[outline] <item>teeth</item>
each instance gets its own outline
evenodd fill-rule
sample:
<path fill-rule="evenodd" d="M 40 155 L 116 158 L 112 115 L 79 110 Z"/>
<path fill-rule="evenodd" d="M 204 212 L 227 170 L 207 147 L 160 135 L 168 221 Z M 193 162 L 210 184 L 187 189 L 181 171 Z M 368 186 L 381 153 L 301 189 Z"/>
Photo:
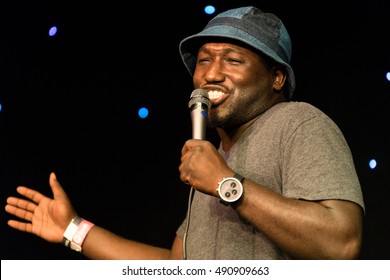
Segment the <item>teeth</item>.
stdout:
<path fill-rule="evenodd" d="M 209 96 L 210 100 L 215 100 L 221 98 L 224 94 L 223 92 L 219 91 L 208 91 Z"/>

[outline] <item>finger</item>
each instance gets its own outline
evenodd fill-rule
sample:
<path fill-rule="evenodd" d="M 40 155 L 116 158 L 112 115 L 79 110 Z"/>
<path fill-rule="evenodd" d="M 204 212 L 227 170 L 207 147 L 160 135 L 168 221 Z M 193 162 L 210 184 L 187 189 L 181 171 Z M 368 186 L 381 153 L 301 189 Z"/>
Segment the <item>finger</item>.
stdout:
<path fill-rule="evenodd" d="M 189 139 L 191 140 L 187 140 L 183 146 L 181 152 L 182 155 L 186 153 L 186 152 L 194 147 L 198 146 L 201 142 L 203 140 L 193 139 Z"/>
<path fill-rule="evenodd" d="M 15 229 L 26 232 L 31 233 L 32 233 L 32 224 L 30 223 L 26 223 L 14 220 L 10 220 L 7 222 L 9 226 Z"/>
<path fill-rule="evenodd" d="M 41 200 L 41 199 L 45 197 L 45 196 L 37 191 L 23 186 L 19 186 L 18 188 L 17 186 L 17 192 L 23 196 L 30 199 L 31 200 L 38 204 Z"/>
<path fill-rule="evenodd" d="M 16 207 L 16 206 L 8 204 L 5 208 L 6 212 L 7 212 L 19 218 L 23 219 L 27 221 L 32 221 L 33 216 L 33 212 L 28 211 L 24 209 Z"/>
<path fill-rule="evenodd" d="M 18 207 L 19 208 L 24 209 L 31 212 L 34 212 L 37 206 L 35 203 L 22 199 L 14 197 L 11 197 L 7 198 L 7 204 Z"/>
<path fill-rule="evenodd" d="M 182 156 L 185 155 L 188 150 L 187 143 L 186 145 L 187 141 L 183 146 L 181 150 L 181 154 Z"/>

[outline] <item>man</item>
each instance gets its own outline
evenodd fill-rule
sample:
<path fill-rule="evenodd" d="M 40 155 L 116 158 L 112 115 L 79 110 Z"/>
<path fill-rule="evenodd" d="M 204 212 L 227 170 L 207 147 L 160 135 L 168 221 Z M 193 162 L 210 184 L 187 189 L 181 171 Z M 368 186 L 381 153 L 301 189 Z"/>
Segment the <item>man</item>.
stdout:
<path fill-rule="evenodd" d="M 306 103 L 291 101 L 295 86 L 294 73 L 290 65 L 291 53 L 291 42 L 288 32 L 279 18 L 272 14 L 263 12 L 255 7 L 243 7 L 223 12 L 211 20 L 202 32 L 183 39 L 179 48 L 184 64 L 192 75 L 195 89 L 207 90 L 212 106 L 208 111 L 208 126 L 216 128 L 221 140 L 218 150 L 207 140 L 191 139 L 184 144 L 179 168 L 181 180 L 191 186 L 191 199 L 186 219 L 177 231 L 177 235 L 170 250 L 126 239 L 78 217 L 54 173 L 49 176 L 54 199 L 49 198 L 29 188 L 19 187 L 18 192 L 29 200 L 9 197 L 5 211 L 27 221 L 23 222 L 10 220 L 9 225 L 14 228 L 35 234 L 51 242 L 60 242 L 92 259 L 356 259 L 359 255 L 362 239 L 362 217 L 364 213 L 363 197 L 350 150 L 341 132 L 334 122 L 318 109 Z"/>

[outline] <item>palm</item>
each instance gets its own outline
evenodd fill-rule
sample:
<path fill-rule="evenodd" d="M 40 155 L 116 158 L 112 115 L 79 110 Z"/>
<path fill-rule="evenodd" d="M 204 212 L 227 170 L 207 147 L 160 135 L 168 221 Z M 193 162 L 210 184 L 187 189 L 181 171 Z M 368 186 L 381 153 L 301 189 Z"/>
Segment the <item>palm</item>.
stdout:
<path fill-rule="evenodd" d="M 41 237 L 51 242 L 61 242 L 64 229 L 67 225 L 60 222 L 66 219 L 66 207 L 62 201 L 58 201 L 45 197 L 43 197 L 35 211 L 31 221 L 31 229 L 32 233 Z"/>

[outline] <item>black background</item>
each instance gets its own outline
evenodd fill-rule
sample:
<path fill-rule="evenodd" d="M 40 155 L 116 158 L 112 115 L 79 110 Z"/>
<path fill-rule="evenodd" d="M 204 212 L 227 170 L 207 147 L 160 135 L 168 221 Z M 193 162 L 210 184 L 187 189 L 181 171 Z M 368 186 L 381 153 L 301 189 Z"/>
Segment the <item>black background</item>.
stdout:
<path fill-rule="evenodd" d="M 364 193 L 367 212 L 364 221 L 364 238 L 361 259 L 390 259 L 389 203 L 389 119 L 390 84 L 385 78 L 386 71 L 390 71 L 389 20 L 390 4 L 386 1 L 323 1 L 304 4 L 293 1 L 158 1 L 154 3 L 111 2 L 71 3 L 64 1 L 15 1 L 0 4 L 0 101 L 2 108 L 0 115 L 0 206 L 4 209 L 6 197 L 16 194 L 15 186 L 26 185 L 51 196 L 48 180 L 50 172 L 54 171 L 70 197 L 79 215 L 125 237 L 169 248 L 174 237 L 176 229 L 185 215 L 189 188 L 179 181 L 180 150 L 185 140 L 191 137 L 191 124 L 187 104 L 192 89 L 192 81 L 179 56 L 178 45 L 181 39 L 201 30 L 211 17 L 202 12 L 206 4 L 216 5 L 217 12 L 244 5 L 256 5 L 265 11 L 277 14 L 289 30 L 293 45 L 292 66 L 296 74 L 297 88 L 294 99 L 308 102 L 320 108 L 340 126 L 351 148 Z M 2 210 L 0 216 L 0 259 L 83 259 L 83 256 L 59 245 L 51 244 L 35 236 L 11 229 L 5 222 L 12 217 Z M 143 120 L 138 118 L 137 111 L 142 105 L 150 109 L 150 117 Z M 374 170 L 369 169 L 368 162 L 373 156 L 378 160 L 378 167 Z M 48 31 L 55 24 L 59 30 L 57 37 L 48 37 Z M 216 143 L 217 139 L 214 131 L 207 131 L 207 138 Z"/>

